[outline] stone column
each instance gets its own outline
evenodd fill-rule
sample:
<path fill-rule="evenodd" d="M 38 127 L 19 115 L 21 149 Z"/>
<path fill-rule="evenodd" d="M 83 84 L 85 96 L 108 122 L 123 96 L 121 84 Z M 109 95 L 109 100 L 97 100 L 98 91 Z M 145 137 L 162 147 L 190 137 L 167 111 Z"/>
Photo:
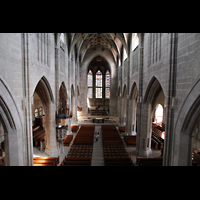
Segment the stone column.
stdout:
<path fill-rule="evenodd" d="M 150 141 L 150 137 L 149 139 L 148 134 L 149 136 L 147 128 L 148 124 L 148 105 L 143 103 L 143 39 L 144 35 L 142 34 L 140 34 L 139 40 L 140 38 L 139 47 L 139 58 L 138 62 L 139 68 L 139 80 L 138 95 L 139 101 L 138 99 L 137 110 L 137 140 L 136 149 L 137 155 L 142 156 L 148 156 L 151 154 Z"/>
<path fill-rule="evenodd" d="M 132 99 L 127 98 L 127 103 L 128 101 L 127 108 L 127 112 L 126 127 L 126 134 L 127 132 L 130 136 L 132 133 L 132 125 L 133 111 L 133 104 Z"/>
<path fill-rule="evenodd" d="M 55 116 L 56 106 L 51 101 L 47 106 L 46 123 L 46 135 L 47 143 L 45 151 L 46 154 L 50 156 L 58 156 L 59 154 L 59 152 L 57 148 L 56 133 L 56 127 Z"/>
<path fill-rule="evenodd" d="M 152 154 L 151 145 L 151 132 L 152 127 L 150 123 L 151 123 L 151 105 L 146 103 L 147 104 L 141 104 L 143 105 L 139 106 L 141 111 L 140 116 L 140 120 L 138 126 L 139 124 L 139 130 L 137 136 L 137 145 L 139 145 L 138 152 L 139 156 L 148 156 Z M 148 130 L 148 127 L 150 127 L 150 130 Z M 138 136 L 139 134 L 139 138 Z"/>
<path fill-rule="evenodd" d="M 169 52 L 169 70 L 167 74 L 168 85 L 167 88 L 167 95 L 166 100 L 167 98 L 166 105 L 166 121 L 165 128 L 166 126 L 165 133 L 164 151 L 163 154 L 163 165 L 169 166 L 173 165 L 172 160 L 173 156 L 174 138 L 173 134 L 174 130 L 174 102 L 176 99 L 176 84 L 177 64 L 177 48 L 178 38 L 177 33 L 170 33 L 169 36 L 169 48 L 168 46 Z"/>
<path fill-rule="evenodd" d="M 67 97 L 68 95 L 67 102 L 70 108 L 70 112 L 72 108 L 71 107 L 71 97 L 72 99 L 71 94 L 71 71 L 74 71 L 72 70 L 73 64 L 73 56 L 71 56 L 73 55 L 69 56 L 68 65 L 68 92 Z M 68 128 L 67 135 L 72 135 L 71 126 L 71 118 L 67 119 L 68 124 Z"/>
<path fill-rule="evenodd" d="M 59 91 L 60 87 L 59 89 L 60 78 L 59 73 L 60 75 L 60 47 L 56 47 L 55 50 L 55 89 L 56 94 L 55 96 L 56 108 L 57 112 L 59 108 Z"/>
<path fill-rule="evenodd" d="M 22 35 L 22 39 L 23 51 L 22 50 L 23 57 L 23 61 L 22 63 L 23 69 L 22 73 L 24 74 L 23 79 L 23 95 L 24 115 L 24 125 L 25 123 L 24 130 L 24 137 L 23 135 L 24 141 L 24 152 L 26 152 L 24 156 L 25 158 L 25 164 L 29 166 L 32 166 L 33 164 L 33 150 L 32 131 L 32 108 L 31 101 L 30 86 L 29 81 L 30 83 L 30 66 L 29 68 L 31 61 L 31 34 L 29 33 L 25 33 Z"/>
<path fill-rule="evenodd" d="M 74 88 L 75 94 L 73 100 L 73 123 L 74 125 L 78 125 L 77 118 L 77 104 L 78 92 L 77 88 L 78 82 L 78 71 L 79 63 L 77 60 L 75 67 L 75 73 L 74 71 L 75 75 L 75 81 Z"/>

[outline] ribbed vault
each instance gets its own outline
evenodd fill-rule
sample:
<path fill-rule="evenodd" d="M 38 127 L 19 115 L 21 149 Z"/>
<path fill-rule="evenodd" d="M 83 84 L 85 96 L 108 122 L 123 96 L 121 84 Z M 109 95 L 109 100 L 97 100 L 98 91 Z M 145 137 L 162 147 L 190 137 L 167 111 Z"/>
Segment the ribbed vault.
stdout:
<path fill-rule="evenodd" d="M 128 55 L 127 35 L 128 34 L 120 33 L 74 33 L 72 36 L 72 41 L 70 47 L 70 53 L 76 44 L 77 54 L 77 58 L 81 57 L 80 58 L 81 62 L 83 60 L 86 53 L 90 48 L 94 51 L 99 51 L 99 50 L 103 51 L 107 49 L 108 49 L 114 60 L 117 64 L 118 59 L 121 59 L 121 54 L 123 50 L 122 46 L 124 47 Z"/>

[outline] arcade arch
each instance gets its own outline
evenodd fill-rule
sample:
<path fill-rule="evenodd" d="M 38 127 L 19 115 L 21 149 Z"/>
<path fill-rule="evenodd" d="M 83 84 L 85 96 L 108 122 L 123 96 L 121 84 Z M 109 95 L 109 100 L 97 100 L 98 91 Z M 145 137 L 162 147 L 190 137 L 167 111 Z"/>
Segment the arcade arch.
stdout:
<path fill-rule="evenodd" d="M 33 116 L 38 105 L 44 110 L 43 115 L 41 115 L 37 117 L 33 117 L 33 145 L 35 146 L 39 146 L 44 150 L 45 148 L 45 153 L 50 156 L 57 155 L 56 135 L 55 126 L 56 128 L 55 111 L 55 107 L 53 95 L 51 88 L 46 78 L 42 77 L 38 83 L 36 87 L 33 95 L 34 101 L 32 107 Z"/>
<path fill-rule="evenodd" d="M 3 79 L 0 74 L 0 119 L 1 129 L 0 138 L 3 143 L 4 140 L 4 155 L 5 165 L 12 166 L 16 166 L 23 165 L 25 161 L 25 157 L 26 157 L 23 151 L 22 142 L 22 138 L 23 134 L 21 118 L 16 103 L 17 101 L 14 96 L 12 90 L 8 85 L 4 79 Z M 19 156 L 22 155 L 24 156 Z"/>
<path fill-rule="evenodd" d="M 142 111 L 142 115 L 141 113 L 142 118 L 140 126 L 140 132 L 139 136 L 140 144 L 139 144 L 141 148 L 139 154 L 143 156 L 147 156 L 151 155 L 152 152 L 151 147 L 152 125 L 152 122 L 154 122 L 156 108 L 157 104 L 161 104 L 164 107 L 165 103 L 165 97 L 164 92 L 160 83 L 156 77 L 152 77 L 151 81 L 150 81 L 145 93 L 143 102 Z M 163 116 L 167 115 L 166 114 L 165 112 L 166 108 L 164 108 L 164 109 Z"/>

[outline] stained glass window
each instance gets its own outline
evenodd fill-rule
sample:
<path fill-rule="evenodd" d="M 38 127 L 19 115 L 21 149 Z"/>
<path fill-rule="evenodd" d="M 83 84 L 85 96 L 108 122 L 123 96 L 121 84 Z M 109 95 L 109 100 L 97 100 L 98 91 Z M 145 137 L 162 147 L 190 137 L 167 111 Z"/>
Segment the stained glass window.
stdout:
<path fill-rule="evenodd" d="M 110 98 L 110 88 L 106 88 L 105 91 L 106 89 L 105 94 L 105 98 Z"/>
<path fill-rule="evenodd" d="M 38 108 L 35 108 L 35 118 L 38 117 Z"/>
<path fill-rule="evenodd" d="M 60 46 L 64 51 L 64 48 L 65 44 L 64 46 L 65 41 L 64 37 L 64 33 L 61 33 L 60 38 Z"/>
<path fill-rule="evenodd" d="M 102 87 L 102 74 L 100 70 L 98 70 L 96 74 L 96 87 Z"/>
<path fill-rule="evenodd" d="M 64 34 L 62 33 L 61 32 L 60 39 L 63 43 L 65 43 L 64 38 Z"/>
<path fill-rule="evenodd" d="M 88 77 L 88 87 L 92 87 L 93 85 L 93 75 L 91 70 L 89 70 Z"/>
<path fill-rule="evenodd" d="M 93 98 L 92 92 L 93 90 L 93 88 L 88 88 L 88 98 Z"/>
<path fill-rule="evenodd" d="M 106 87 L 110 87 L 110 74 L 108 70 L 106 73 L 106 79 L 105 79 L 106 81 L 105 85 Z"/>
<path fill-rule="evenodd" d="M 108 71 L 106 72 L 105 83 L 105 88 L 106 86 L 105 91 L 105 98 L 109 99 L 110 97 L 110 72 Z"/>
<path fill-rule="evenodd" d="M 96 74 L 96 98 L 102 98 L 102 73 L 99 69 Z"/>
<path fill-rule="evenodd" d="M 102 98 L 102 88 L 96 88 L 96 98 Z"/>
<path fill-rule="evenodd" d="M 93 87 L 92 89 L 93 85 L 93 74 L 91 70 L 89 70 L 88 75 L 88 98 L 93 98 Z"/>

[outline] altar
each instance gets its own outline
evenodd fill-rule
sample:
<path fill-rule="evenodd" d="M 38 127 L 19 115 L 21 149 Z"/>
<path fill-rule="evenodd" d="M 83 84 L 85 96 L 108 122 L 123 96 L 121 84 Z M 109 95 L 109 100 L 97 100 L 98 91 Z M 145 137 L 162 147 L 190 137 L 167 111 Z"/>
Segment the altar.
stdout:
<path fill-rule="evenodd" d="M 104 118 L 93 118 L 93 123 L 104 123 Z"/>

